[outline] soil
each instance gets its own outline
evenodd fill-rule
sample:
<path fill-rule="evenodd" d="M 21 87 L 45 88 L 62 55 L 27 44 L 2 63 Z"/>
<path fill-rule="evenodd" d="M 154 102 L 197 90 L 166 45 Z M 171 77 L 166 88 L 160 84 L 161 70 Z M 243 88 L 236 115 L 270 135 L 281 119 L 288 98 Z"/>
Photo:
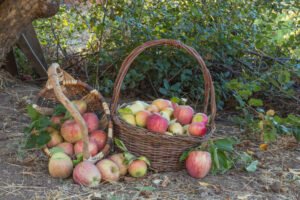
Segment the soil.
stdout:
<path fill-rule="evenodd" d="M 300 156 L 299 145 L 294 139 L 287 136 L 278 138 L 276 143 L 269 144 L 267 151 L 263 151 L 258 147 L 262 142 L 253 137 L 246 136 L 232 124 L 222 121 L 217 121 L 217 135 L 226 137 L 231 136 L 242 138 L 238 147 L 238 151 L 252 151 L 254 158 L 259 161 L 259 168 L 254 173 L 245 172 L 239 162 L 235 168 L 222 175 L 213 176 L 211 173 L 203 179 L 195 179 L 189 176 L 185 170 L 176 172 L 158 173 L 150 171 L 145 178 L 135 179 L 128 176 L 122 177 L 118 183 L 104 183 L 95 188 L 87 188 L 74 184 L 72 178 L 61 180 L 50 177 L 47 167 L 48 160 L 39 149 L 24 151 L 19 144 L 24 138 L 23 128 L 29 124 L 30 120 L 25 114 L 26 103 L 30 103 L 43 85 L 26 83 L 14 79 L 0 82 L 0 188 L 0 199 L 14 200 L 19 199 L 128 199 L 213 199 L 238 199 L 245 200 L 249 199 L 300 200 Z"/>

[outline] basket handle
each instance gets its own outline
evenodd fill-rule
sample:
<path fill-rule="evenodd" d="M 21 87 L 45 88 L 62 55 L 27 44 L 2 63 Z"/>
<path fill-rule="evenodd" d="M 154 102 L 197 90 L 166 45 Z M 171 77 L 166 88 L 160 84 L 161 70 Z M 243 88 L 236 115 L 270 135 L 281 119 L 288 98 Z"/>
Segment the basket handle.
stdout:
<path fill-rule="evenodd" d="M 135 48 L 126 58 L 123 62 L 120 69 L 117 77 L 115 81 L 113 96 L 111 102 L 111 115 L 114 116 L 117 108 L 120 94 L 121 87 L 124 79 L 130 66 L 137 56 L 143 52 L 146 49 L 150 47 L 163 44 L 185 49 L 188 53 L 194 57 L 201 66 L 205 83 L 205 87 L 204 108 L 204 113 L 207 113 L 207 109 L 209 100 L 209 91 L 211 96 L 210 100 L 211 108 L 211 121 L 212 133 L 215 129 L 215 122 L 216 110 L 215 93 L 214 88 L 212 80 L 210 73 L 205 64 L 202 58 L 197 52 L 196 50 L 178 41 L 170 39 L 162 39 L 160 40 L 155 40 L 149 41 Z"/>
<path fill-rule="evenodd" d="M 57 63 L 53 63 L 49 68 L 47 73 L 48 73 L 49 82 L 48 83 L 52 85 L 55 94 L 57 98 L 65 107 L 70 113 L 74 118 L 77 123 L 79 124 L 81 132 L 82 132 L 83 150 L 83 157 L 85 160 L 89 160 L 91 156 L 90 155 L 88 148 L 88 139 L 89 141 L 88 134 L 88 130 L 85 122 L 79 112 L 70 101 L 64 94 L 60 86 L 60 80 L 61 81 L 65 79 L 63 71 Z"/>

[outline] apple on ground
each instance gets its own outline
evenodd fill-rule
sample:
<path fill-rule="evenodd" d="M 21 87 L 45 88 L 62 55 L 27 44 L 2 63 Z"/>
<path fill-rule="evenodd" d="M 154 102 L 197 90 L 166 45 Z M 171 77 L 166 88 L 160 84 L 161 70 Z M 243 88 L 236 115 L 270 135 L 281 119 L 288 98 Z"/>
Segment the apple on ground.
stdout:
<path fill-rule="evenodd" d="M 201 122 L 205 124 L 205 126 L 208 122 L 208 118 L 206 114 L 202 113 L 196 113 L 193 117 L 192 122 Z"/>
<path fill-rule="evenodd" d="M 142 110 L 137 112 L 135 117 L 136 125 L 142 127 L 146 127 L 148 117 L 152 114 L 148 111 L 146 110 Z"/>
<path fill-rule="evenodd" d="M 129 166 L 128 171 L 131 176 L 136 178 L 143 177 L 147 172 L 147 163 L 146 165 L 145 161 L 141 160 L 135 160 L 131 162 Z"/>
<path fill-rule="evenodd" d="M 178 122 L 182 124 L 183 125 L 190 124 L 192 120 L 194 114 L 194 110 L 190 106 L 184 105 L 179 105 L 181 106 L 177 106 L 174 111 L 173 116 L 174 114 L 174 118 L 176 118 Z"/>
<path fill-rule="evenodd" d="M 61 125 L 61 121 L 59 121 L 63 118 L 64 118 L 65 115 L 63 113 L 62 115 L 54 116 L 51 117 L 51 125 L 54 126 Z"/>
<path fill-rule="evenodd" d="M 125 158 L 124 157 L 122 153 L 117 153 L 119 154 L 115 154 L 109 157 L 109 159 L 116 163 L 118 165 L 120 173 L 120 176 L 125 175 L 126 175 L 128 168 L 129 167 L 125 164 L 124 163 Z"/>
<path fill-rule="evenodd" d="M 134 115 L 133 114 L 129 114 L 128 113 L 124 114 L 121 114 L 120 116 L 123 120 L 132 125 L 136 126 L 136 120 Z"/>
<path fill-rule="evenodd" d="M 173 133 L 174 134 L 183 134 L 184 132 L 184 130 L 181 124 L 176 122 L 174 122 L 170 124 L 168 128 L 169 132 Z"/>
<path fill-rule="evenodd" d="M 188 131 L 191 135 L 196 136 L 202 136 L 206 134 L 206 127 L 204 123 L 200 122 L 193 122 L 195 123 L 191 123 L 188 128 Z"/>
<path fill-rule="evenodd" d="M 152 104 L 153 105 L 155 105 L 159 110 L 159 111 L 163 110 L 163 109 L 168 107 L 172 108 L 172 104 L 171 101 L 164 99 L 157 99 L 153 101 Z"/>
<path fill-rule="evenodd" d="M 147 124 L 147 129 L 153 131 L 154 131 L 162 133 L 166 132 L 166 131 L 168 127 L 168 120 L 160 115 L 161 114 L 154 113 L 152 114 L 148 117 Z"/>
<path fill-rule="evenodd" d="M 66 141 L 70 143 L 74 143 L 78 141 L 82 138 L 82 135 L 79 124 L 73 119 L 69 119 L 64 122 L 61 127 L 61 134 L 65 141 Z"/>
<path fill-rule="evenodd" d="M 74 149 L 73 144 L 66 142 L 64 142 L 59 144 L 55 147 L 58 147 L 62 148 L 64 150 L 64 154 L 65 153 L 71 157 L 71 159 L 74 153 Z"/>
<path fill-rule="evenodd" d="M 82 115 L 82 116 L 85 121 L 87 125 L 88 131 L 89 133 L 93 132 L 93 131 L 98 129 L 99 125 L 99 120 L 96 114 L 94 113 L 86 113 Z"/>
<path fill-rule="evenodd" d="M 71 102 L 75 105 L 76 105 L 77 108 L 80 114 L 81 114 L 85 113 L 87 109 L 87 105 L 85 101 L 81 100 L 75 100 Z"/>
<path fill-rule="evenodd" d="M 152 105 L 150 105 L 145 109 L 148 111 L 152 113 L 158 113 L 159 111 L 158 107 L 154 105 L 150 104 Z"/>
<path fill-rule="evenodd" d="M 61 135 L 60 135 L 58 130 L 54 129 L 55 128 L 48 127 L 47 130 L 51 139 L 47 144 L 48 147 L 51 148 L 63 142 L 63 139 Z"/>
<path fill-rule="evenodd" d="M 94 187 L 98 186 L 101 180 L 101 175 L 99 171 L 96 166 L 92 163 L 87 161 L 84 161 L 76 165 L 73 172 L 73 179 L 75 183 L 86 186 L 90 187 Z"/>
<path fill-rule="evenodd" d="M 89 154 L 90 152 L 91 156 L 95 156 L 98 152 L 98 148 L 96 142 L 93 140 L 89 140 L 88 144 Z M 74 146 L 74 151 L 76 156 L 80 153 L 84 152 L 83 151 L 83 141 L 81 140 L 77 142 L 76 143 Z"/>
<path fill-rule="evenodd" d="M 111 160 L 107 159 L 102 159 L 104 160 L 100 160 L 96 165 L 102 176 L 102 179 L 106 181 L 111 182 L 118 181 L 119 179 L 120 173 L 119 168 L 117 164 Z"/>
<path fill-rule="evenodd" d="M 202 178 L 206 176 L 210 170 L 212 165 L 212 163 L 211 156 L 209 152 L 201 151 L 192 151 L 188 156 L 186 160 L 186 168 L 188 172 L 192 177 L 197 178 Z"/>
<path fill-rule="evenodd" d="M 58 153 L 53 154 L 49 161 L 48 167 L 50 175 L 55 178 L 66 178 L 70 176 L 73 170 L 73 165 L 72 161 L 68 155 L 62 152 L 58 152 Z"/>
<path fill-rule="evenodd" d="M 92 132 L 89 137 L 90 140 L 94 140 L 96 142 L 98 149 L 98 151 L 101 151 L 104 147 L 106 144 L 107 139 L 107 135 L 106 132 L 105 132 L 101 130 L 96 130 Z"/>

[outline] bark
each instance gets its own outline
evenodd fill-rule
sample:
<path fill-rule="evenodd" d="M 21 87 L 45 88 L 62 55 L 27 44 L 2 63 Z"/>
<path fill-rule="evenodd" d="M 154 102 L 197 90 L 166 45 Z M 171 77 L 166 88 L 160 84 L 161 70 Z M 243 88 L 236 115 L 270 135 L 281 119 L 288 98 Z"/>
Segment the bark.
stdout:
<path fill-rule="evenodd" d="M 54 15 L 58 12 L 60 0 L 0 0 L 0 66 L 3 59 L 4 59 L 6 54 L 10 51 L 12 46 L 13 46 L 20 36 L 25 27 L 27 27 L 34 20 L 38 18 L 46 18 Z"/>

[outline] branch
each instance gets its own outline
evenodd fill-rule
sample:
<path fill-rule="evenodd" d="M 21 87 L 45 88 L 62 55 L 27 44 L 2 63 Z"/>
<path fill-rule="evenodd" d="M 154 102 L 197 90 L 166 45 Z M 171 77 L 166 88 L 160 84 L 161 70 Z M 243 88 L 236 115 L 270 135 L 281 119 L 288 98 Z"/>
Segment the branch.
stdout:
<path fill-rule="evenodd" d="M 256 55 L 269 60 L 275 61 L 280 64 L 285 66 L 287 64 L 281 61 L 280 60 L 280 59 L 269 56 L 262 52 L 260 53 L 254 51 L 248 50 L 247 52 L 251 54 Z"/>

